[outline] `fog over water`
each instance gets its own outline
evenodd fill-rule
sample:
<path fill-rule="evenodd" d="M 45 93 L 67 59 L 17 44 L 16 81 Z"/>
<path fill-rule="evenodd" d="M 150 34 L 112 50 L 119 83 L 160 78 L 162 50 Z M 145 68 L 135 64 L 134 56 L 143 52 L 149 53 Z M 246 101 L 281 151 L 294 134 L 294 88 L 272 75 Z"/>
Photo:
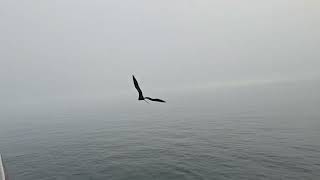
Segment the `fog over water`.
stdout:
<path fill-rule="evenodd" d="M 144 102 L 130 101 L 135 95 L 119 98 L 117 102 L 105 100 L 73 101 L 62 104 L 56 103 L 29 106 L 27 110 L 1 115 L 0 138 L 0 149 L 3 154 L 10 177 L 17 180 L 54 179 L 138 179 L 256 179 L 317 179 L 320 175 L 320 133 L 320 112 L 319 81 L 301 81 L 292 83 L 275 83 L 264 85 L 259 85 L 213 89 L 208 88 L 184 93 L 168 93 L 164 96 L 169 99 L 167 104 L 148 104 Z"/>
<path fill-rule="evenodd" d="M 131 74 L 135 74 L 149 90 L 165 89 L 202 86 L 207 84 L 250 81 L 266 81 L 319 78 L 320 54 L 318 50 L 320 42 L 319 1 L 283 0 L 274 0 L 262 2 L 247 0 L 233 2 L 204 0 L 200 1 L 166 1 L 153 2 L 145 0 L 131 1 L 94 1 L 74 0 L 66 1 L 19 1 L 5 0 L 1 2 L 0 55 L 1 100 L 1 104 L 49 100 L 59 98 L 91 98 L 117 92 L 129 93 Z"/>
<path fill-rule="evenodd" d="M 244 0 L 239 1 L 207 0 L 196 1 L 168 0 L 158 1 L 136 0 L 87 1 L 83 0 L 28 1 L 2 0 L 0 5 L 0 152 L 4 158 L 9 176 L 14 180 L 73 179 L 280 179 L 317 179 L 320 175 L 320 115 L 319 111 L 320 103 L 320 50 L 320 2 L 308 0 L 272 0 L 266 1 Z M 146 96 L 164 98 L 169 103 L 163 104 L 139 102 L 132 81 L 132 73 L 136 76 Z"/>

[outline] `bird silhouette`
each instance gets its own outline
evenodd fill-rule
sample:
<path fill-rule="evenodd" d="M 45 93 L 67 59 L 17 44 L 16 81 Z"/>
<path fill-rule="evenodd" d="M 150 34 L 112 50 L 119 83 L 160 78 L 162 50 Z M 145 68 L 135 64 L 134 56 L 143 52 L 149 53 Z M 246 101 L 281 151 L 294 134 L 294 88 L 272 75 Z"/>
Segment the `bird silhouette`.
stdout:
<path fill-rule="evenodd" d="M 166 103 L 164 102 L 167 102 L 161 99 L 148 97 L 144 97 L 141 89 L 139 86 L 138 82 L 134 76 L 135 75 L 132 75 L 133 79 L 134 85 L 139 94 L 138 100 L 143 100 L 147 102 L 147 103 L 149 102 L 145 100 L 147 99 L 151 101 L 160 102 Z"/>

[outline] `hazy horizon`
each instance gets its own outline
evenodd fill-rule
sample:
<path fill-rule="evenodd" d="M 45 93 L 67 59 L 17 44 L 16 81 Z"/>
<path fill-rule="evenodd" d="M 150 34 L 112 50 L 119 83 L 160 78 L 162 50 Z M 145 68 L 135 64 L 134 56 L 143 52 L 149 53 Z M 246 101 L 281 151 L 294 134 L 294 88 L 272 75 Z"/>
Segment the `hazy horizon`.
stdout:
<path fill-rule="evenodd" d="M 220 0 L 214 1 L 165 1 L 157 2 L 144 0 L 132 1 L 89 1 L 79 0 L 61 1 L 19 1 L 5 0 L 0 3 L 1 17 L 0 40 L 0 73 L 1 87 L 0 91 L 1 105 L 5 106 L 9 103 L 15 104 L 21 101 L 46 101 L 46 98 L 65 97 L 91 97 L 122 92 L 129 93 L 132 87 L 130 75 L 135 74 L 143 84 L 144 88 L 150 91 L 158 91 L 183 88 L 195 88 L 215 84 L 258 82 L 301 79 L 320 79 L 320 53 L 318 49 L 320 43 L 320 10 L 320 3 L 316 1 L 286 0 L 257 1 L 249 0 L 230 2 Z"/>
<path fill-rule="evenodd" d="M 248 0 L 164 0 L 160 1 L 140 0 L 29 0 L 25 1 L 1 0 L 0 6 L 0 149 L 9 177 L 16 180 L 86 180 L 91 179 L 136 180 L 241 179 L 317 179 L 320 175 L 320 49 L 320 0 L 270 0 L 266 1 Z M 138 101 L 138 94 L 132 82 L 132 74 L 137 78 L 145 96 L 163 99 L 168 103 Z"/>

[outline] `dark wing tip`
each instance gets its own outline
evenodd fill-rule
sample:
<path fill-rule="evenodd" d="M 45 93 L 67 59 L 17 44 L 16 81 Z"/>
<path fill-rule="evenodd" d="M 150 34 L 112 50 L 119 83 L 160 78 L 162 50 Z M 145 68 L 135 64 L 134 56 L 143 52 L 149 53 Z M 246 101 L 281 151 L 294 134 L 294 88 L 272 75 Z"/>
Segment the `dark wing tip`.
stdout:
<path fill-rule="evenodd" d="M 145 97 L 145 99 L 147 99 L 151 101 L 161 102 L 165 103 L 167 102 L 161 99 L 155 98 Z"/>

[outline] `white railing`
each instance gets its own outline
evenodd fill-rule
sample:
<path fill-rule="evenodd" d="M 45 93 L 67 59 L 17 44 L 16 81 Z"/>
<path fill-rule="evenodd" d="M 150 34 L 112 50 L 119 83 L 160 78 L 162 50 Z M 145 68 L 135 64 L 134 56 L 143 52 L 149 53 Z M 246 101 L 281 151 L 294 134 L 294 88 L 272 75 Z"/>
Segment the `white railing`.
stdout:
<path fill-rule="evenodd" d="M 1 153 L 0 155 L 0 180 L 6 180 L 5 172 L 4 168 Z"/>

